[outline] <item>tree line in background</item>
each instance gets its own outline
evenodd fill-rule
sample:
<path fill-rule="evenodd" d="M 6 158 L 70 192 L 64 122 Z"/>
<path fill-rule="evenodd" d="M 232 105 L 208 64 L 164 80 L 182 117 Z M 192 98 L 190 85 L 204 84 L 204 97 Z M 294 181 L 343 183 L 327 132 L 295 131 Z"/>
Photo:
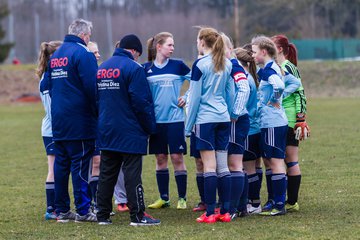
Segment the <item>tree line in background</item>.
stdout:
<path fill-rule="evenodd" d="M 98 42 L 104 58 L 109 56 L 113 49 L 113 44 L 125 34 L 132 32 L 138 34 L 144 44 L 146 39 L 161 31 L 168 31 L 174 33 L 176 48 L 176 57 L 191 59 L 196 56 L 196 48 L 195 44 L 196 30 L 191 27 L 197 25 L 207 25 L 215 27 L 229 35 L 240 45 L 246 43 L 256 34 L 263 34 L 270 35 L 283 33 L 294 39 L 315 38 L 358 38 L 360 34 L 360 0 L 305 0 L 299 1 L 291 0 L 149 0 L 12 0 L 0 0 L 1 5 L 0 11 L 8 6 L 11 14 L 2 20 L 2 25 L 11 36 L 3 39 L 9 42 L 15 42 L 15 47 L 12 53 L 12 57 L 16 56 L 27 62 L 35 61 L 39 46 L 42 41 L 46 41 L 63 38 L 67 31 L 67 27 L 72 20 L 79 17 L 91 20 L 94 24 L 93 39 Z M 238 22 L 234 22 L 234 13 L 238 13 Z"/>

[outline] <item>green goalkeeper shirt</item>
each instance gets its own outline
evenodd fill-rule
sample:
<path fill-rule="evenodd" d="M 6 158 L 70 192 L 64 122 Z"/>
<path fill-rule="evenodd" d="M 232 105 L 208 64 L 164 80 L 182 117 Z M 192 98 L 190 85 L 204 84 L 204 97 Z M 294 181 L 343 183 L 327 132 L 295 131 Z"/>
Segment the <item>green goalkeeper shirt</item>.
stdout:
<path fill-rule="evenodd" d="M 301 84 L 300 86 L 296 91 L 285 98 L 284 98 L 282 102 L 282 106 L 284 107 L 288 120 L 288 126 L 294 128 L 296 121 L 296 114 L 298 113 L 302 113 L 306 114 L 306 97 L 304 92 L 304 88 Z M 286 59 L 281 65 L 283 69 L 299 79 L 301 83 L 301 79 L 300 74 L 296 66 Z"/>

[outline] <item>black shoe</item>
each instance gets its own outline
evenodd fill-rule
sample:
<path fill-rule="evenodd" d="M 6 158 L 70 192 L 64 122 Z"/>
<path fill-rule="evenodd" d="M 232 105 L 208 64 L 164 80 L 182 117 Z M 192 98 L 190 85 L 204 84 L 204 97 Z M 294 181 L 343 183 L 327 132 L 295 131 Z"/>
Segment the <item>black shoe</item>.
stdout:
<path fill-rule="evenodd" d="M 156 219 L 155 219 L 149 215 L 145 213 L 144 214 L 143 218 L 139 221 L 132 221 L 130 224 L 130 226 L 145 226 L 160 225 L 160 220 Z"/>
<path fill-rule="evenodd" d="M 112 223 L 113 222 L 109 219 L 105 219 L 107 220 L 99 220 L 98 223 L 100 225 L 111 225 Z"/>

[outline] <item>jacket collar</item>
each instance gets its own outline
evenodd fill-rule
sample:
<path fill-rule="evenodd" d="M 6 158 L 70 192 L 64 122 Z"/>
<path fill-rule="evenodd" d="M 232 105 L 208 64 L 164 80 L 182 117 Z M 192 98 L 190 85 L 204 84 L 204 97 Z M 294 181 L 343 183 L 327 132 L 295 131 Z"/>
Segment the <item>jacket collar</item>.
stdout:
<path fill-rule="evenodd" d="M 79 37 L 74 35 L 69 34 L 65 36 L 64 41 L 65 42 L 70 42 L 79 43 L 85 46 L 87 46 L 85 42 Z"/>
<path fill-rule="evenodd" d="M 134 60 L 133 56 L 132 55 L 129 51 L 125 50 L 122 48 L 116 48 L 113 54 L 113 56 L 124 56 L 129 58 L 133 60 Z"/>

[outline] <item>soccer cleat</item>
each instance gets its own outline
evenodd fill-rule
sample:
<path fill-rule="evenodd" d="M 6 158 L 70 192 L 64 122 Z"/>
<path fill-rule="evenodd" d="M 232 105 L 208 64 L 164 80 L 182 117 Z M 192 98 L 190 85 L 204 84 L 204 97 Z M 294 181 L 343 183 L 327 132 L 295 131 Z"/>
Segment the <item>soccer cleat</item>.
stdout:
<path fill-rule="evenodd" d="M 177 207 L 178 210 L 182 210 L 187 208 L 186 200 L 183 198 L 179 198 L 178 202 Z"/>
<path fill-rule="evenodd" d="M 83 215 L 76 214 L 75 221 L 76 223 L 87 222 L 97 222 L 97 218 L 95 214 L 91 211 L 90 210 L 87 214 Z"/>
<path fill-rule="evenodd" d="M 292 205 L 288 203 L 286 203 L 285 207 L 287 212 L 295 212 L 299 211 L 299 205 L 296 201 L 296 203 Z"/>
<path fill-rule="evenodd" d="M 216 207 L 214 211 L 216 213 L 214 214 L 219 214 L 220 212 L 220 207 Z"/>
<path fill-rule="evenodd" d="M 90 208 L 92 212 L 96 215 L 99 210 L 97 207 L 94 206 Z"/>
<path fill-rule="evenodd" d="M 71 220 L 75 220 L 76 214 L 72 212 L 69 209 L 69 211 L 65 213 L 61 213 L 58 215 L 56 221 L 57 219 L 57 222 L 65 223 L 70 221 Z"/>
<path fill-rule="evenodd" d="M 248 204 L 247 207 L 247 211 L 250 215 L 255 214 L 259 214 L 261 211 L 262 213 L 262 209 L 260 205 L 258 207 L 254 207 L 252 204 Z"/>
<path fill-rule="evenodd" d="M 115 214 L 114 210 L 113 212 L 112 210 L 110 213 L 110 216 L 114 216 Z"/>
<path fill-rule="evenodd" d="M 231 214 L 231 220 L 233 220 L 238 217 L 239 217 L 239 212 L 237 211 Z"/>
<path fill-rule="evenodd" d="M 44 218 L 45 216 L 45 220 L 56 220 L 57 218 L 57 216 L 55 212 L 46 212 Z"/>
<path fill-rule="evenodd" d="M 270 211 L 265 212 L 261 212 L 260 215 L 265 216 L 275 216 L 284 215 L 286 214 L 286 210 L 285 207 L 281 209 L 280 210 L 275 208 L 274 208 Z"/>
<path fill-rule="evenodd" d="M 242 210 L 241 213 L 240 211 L 238 216 L 241 218 L 246 217 L 250 215 L 247 210 L 246 208 L 245 210 Z"/>
<path fill-rule="evenodd" d="M 130 211 L 129 210 L 129 209 L 126 203 L 121 203 L 117 205 L 117 211 L 122 212 Z"/>
<path fill-rule="evenodd" d="M 148 214 L 144 213 L 144 215 L 140 221 L 132 221 L 130 224 L 130 226 L 147 226 L 160 225 L 161 221 L 157 219 L 154 218 Z"/>
<path fill-rule="evenodd" d="M 274 208 L 274 204 L 273 200 L 268 200 L 265 204 L 262 209 L 262 212 L 269 212 Z"/>
<path fill-rule="evenodd" d="M 111 225 L 112 223 L 113 222 L 109 219 L 105 219 L 107 220 L 100 220 L 98 221 L 98 225 Z"/>
<path fill-rule="evenodd" d="M 201 211 L 205 211 L 206 209 L 206 204 L 202 202 L 199 203 L 194 207 L 192 211 L 195 212 Z"/>
<path fill-rule="evenodd" d="M 216 218 L 215 214 L 213 214 L 209 216 L 206 215 L 206 212 L 204 213 L 199 217 L 195 220 L 199 223 L 206 223 L 211 224 L 216 222 Z"/>
<path fill-rule="evenodd" d="M 231 222 L 232 218 L 233 217 L 229 214 L 231 213 L 227 213 L 223 214 L 217 214 L 215 215 L 216 221 L 225 222 Z"/>
<path fill-rule="evenodd" d="M 160 199 L 157 200 L 152 204 L 147 207 L 151 209 L 156 209 L 165 208 L 170 206 L 170 200 L 166 201 L 160 198 Z"/>

